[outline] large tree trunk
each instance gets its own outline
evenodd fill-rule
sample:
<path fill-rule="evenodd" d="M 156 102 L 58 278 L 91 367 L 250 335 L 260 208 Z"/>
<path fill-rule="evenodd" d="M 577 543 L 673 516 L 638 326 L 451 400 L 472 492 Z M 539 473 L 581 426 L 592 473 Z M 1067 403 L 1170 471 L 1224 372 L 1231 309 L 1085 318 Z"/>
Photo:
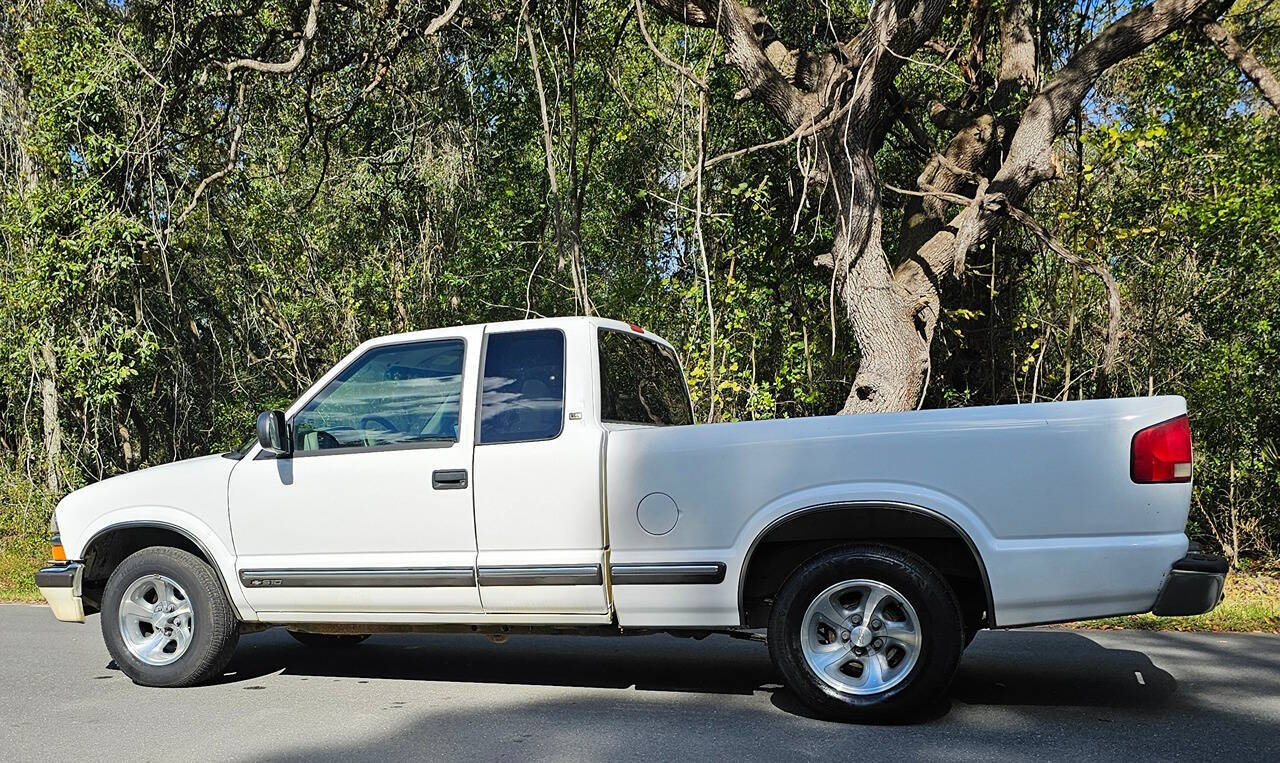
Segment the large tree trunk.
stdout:
<path fill-rule="evenodd" d="M 859 364 L 850 392 L 840 413 L 847 414 L 911 410 L 919 406 L 929 368 L 929 349 L 905 306 L 899 289 L 879 273 L 868 273 L 869 270 L 888 270 L 878 241 L 865 248 L 846 279 L 841 295 L 860 355 Z M 836 251 L 846 250 L 850 242 L 836 238 Z"/>
<path fill-rule="evenodd" d="M 909 410 L 918 405 L 929 363 L 928 346 L 917 329 L 903 290 L 895 284 L 889 263 L 881 244 L 881 214 L 878 179 L 872 158 L 866 151 L 848 152 L 834 139 L 828 153 L 834 157 L 832 171 L 838 216 L 832 254 L 839 277 L 839 294 L 860 354 L 858 370 L 841 414 Z"/>

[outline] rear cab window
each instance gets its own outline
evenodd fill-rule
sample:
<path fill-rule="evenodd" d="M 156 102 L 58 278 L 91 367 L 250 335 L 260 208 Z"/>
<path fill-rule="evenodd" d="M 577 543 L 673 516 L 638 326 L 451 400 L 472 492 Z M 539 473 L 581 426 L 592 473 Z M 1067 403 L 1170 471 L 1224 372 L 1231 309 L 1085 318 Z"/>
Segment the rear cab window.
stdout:
<path fill-rule="evenodd" d="M 558 328 L 497 333 L 488 335 L 483 360 L 479 444 L 505 443 L 555 439 L 562 430 L 564 407 L 565 336 Z"/>
<path fill-rule="evenodd" d="M 658 426 L 688 425 L 693 423 L 693 413 L 684 377 L 674 352 L 666 346 L 635 334 L 613 329 L 599 328 L 598 335 L 600 374 L 601 418 L 604 422 Z"/>

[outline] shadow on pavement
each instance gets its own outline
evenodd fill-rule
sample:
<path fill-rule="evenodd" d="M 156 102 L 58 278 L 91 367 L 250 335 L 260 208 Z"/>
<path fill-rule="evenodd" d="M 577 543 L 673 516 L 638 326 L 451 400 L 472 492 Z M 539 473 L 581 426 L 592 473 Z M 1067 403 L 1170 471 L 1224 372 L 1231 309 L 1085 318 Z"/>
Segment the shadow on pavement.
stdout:
<path fill-rule="evenodd" d="M 218 683 L 243 681 L 275 673 L 300 676 L 607 688 L 748 695 L 761 688 L 777 688 L 778 682 L 764 645 L 715 637 L 700 641 L 661 636 L 610 637 L 576 636 L 514 636 L 505 644 L 494 644 L 479 635 L 376 635 L 356 647 L 331 649 L 302 646 L 280 629 L 244 637 L 239 649 Z"/>
<path fill-rule="evenodd" d="M 849 758 L 872 750 L 904 759 L 949 760 L 1106 759 L 1123 761 L 1179 758 L 1272 759 L 1280 744 L 1280 642 L 1269 636 L 1035 630 L 982 633 L 965 655 L 947 699 L 915 722 L 882 727 L 819 722 L 780 684 L 762 644 L 713 637 L 700 642 L 663 636 L 616 638 L 558 636 L 516 637 L 499 646 L 477 636 L 381 635 L 349 650 L 330 650 L 301 646 L 280 629 L 247 636 L 214 694 L 219 705 L 256 713 L 269 739 L 276 733 L 288 742 L 256 749 L 254 759 L 355 761 L 429 757 L 449 760 L 752 759 Z M 341 681 L 349 685 L 330 693 L 322 684 Z M 239 700 L 225 690 L 257 690 Z"/>
<path fill-rule="evenodd" d="M 952 686 L 951 697 L 967 704 L 1155 708 L 1165 705 L 1178 687 L 1173 676 L 1155 665 L 1147 654 L 1137 651 L 1107 648 L 1080 634 L 1056 631 L 1012 631 L 983 634 L 966 653 Z"/>
<path fill-rule="evenodd" d="M 663 636 L 609 638 L 581 636 L 519 636 L 499 645 L 473 635 L 379 635 L 353 648 L 329 649 L 302 646 L 279 629 L 245 637 L 237 654 L 218 683 L 243 682 L 274 673 L 317 678 L 350 678 L 602 688 L 749 695 L 757 691 L 772 692 L 775 707 L 808 718 L 809 712 L 784 689 L 763 645 L 714 636 L 700 642 Z M 1077 633 L 1054 631 L 984 632 L 967 651 L 951 688 L 950 699 L 968 704 L 1159 708 L 1176 690 L 1176 680 L 1142 652 L 1107 648 Z M 947 713 L 945 706 L 925 715 L 925 720 Z"/>

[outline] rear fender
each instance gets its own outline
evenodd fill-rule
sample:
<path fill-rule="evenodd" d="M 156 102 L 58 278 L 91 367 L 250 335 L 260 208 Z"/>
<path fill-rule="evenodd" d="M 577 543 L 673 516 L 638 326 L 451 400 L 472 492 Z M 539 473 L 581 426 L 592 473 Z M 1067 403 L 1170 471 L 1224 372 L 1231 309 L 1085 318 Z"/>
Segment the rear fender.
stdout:
<path fill-rule="evenodd" d="M 820 486 L 795 492 L 782 497 L 765 506 L 749 519 L 735 541 L 739 613 L 745 618 L 744 594 L 746 578 L 745 571 L 757 546 L 771 531 L 789 520 L 812 512 L 857 506 L 876 506 L 918 513 L 937 519 L 951 527 L 966 542 L 979 567 L 992 621 L 997 621 L 997 596 L 987 570 L 986 560 L 996 553 L 996 542 L 989 529 L 972 509 L 951 496 L 918 486 L 893 483 L 848 483 Z"/>

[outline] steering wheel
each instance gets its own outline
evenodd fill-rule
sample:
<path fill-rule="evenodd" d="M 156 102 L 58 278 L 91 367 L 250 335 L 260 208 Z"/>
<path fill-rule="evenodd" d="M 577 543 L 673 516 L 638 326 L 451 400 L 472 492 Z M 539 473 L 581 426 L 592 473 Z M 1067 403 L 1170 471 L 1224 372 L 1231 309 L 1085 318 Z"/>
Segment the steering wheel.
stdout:
<path fill-rule="evenodd" d="M 399 431 L 395 425 L 385 417 L 378 415 L 366 415 L 360 421 L 360 428 L 364 433 L 365 444 L 369 446 L 380 444 L 371 442 L 368 433 L 371 424 L 387 433 L 398 433 Z"/>
<path fill-rule="evenodd" d="M 324 430 L 314 430 L 317 440 L 317 449 L 321 450 L 338 448 L 342 447 L 341 443 L 335 436 Z"/>

